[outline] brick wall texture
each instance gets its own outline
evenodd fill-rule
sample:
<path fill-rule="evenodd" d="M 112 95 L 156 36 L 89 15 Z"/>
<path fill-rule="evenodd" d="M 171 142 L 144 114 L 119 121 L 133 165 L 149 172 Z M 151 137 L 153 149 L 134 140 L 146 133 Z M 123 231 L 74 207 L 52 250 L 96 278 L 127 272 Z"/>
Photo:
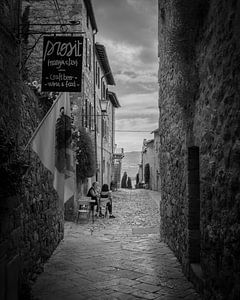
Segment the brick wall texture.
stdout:
<path fill-rule="evenodd" d="M 161 141 L 160 150 L 160 165 L 162 194 L 161 211 L 161 233 L 164 240 L 168 243 L 182 263 L 184 271 L 189 275 L 191 263 L 200 263 L 205 279 L 202 290 L 205 299 L 240 299 L 240 251 L 240 226 L 239 222 L 240 212 L 240 136 L 240 109 L 239 90 L 240 74 L 239 70 L 240 60 L 240 1 L 236 0 L 222 1 L 159 0 L 159 97 L 160 119 L 159 124 Z M 193 147 L 199 147 L 199 172 L 199 177 L 195 174 L 195 182 L 191 182 L 189 164 L 197 162 L 189 162 L 189 151 Z M 192 222 L 191 215 L 200 217 L 200 221 L 196 223 Z"/>

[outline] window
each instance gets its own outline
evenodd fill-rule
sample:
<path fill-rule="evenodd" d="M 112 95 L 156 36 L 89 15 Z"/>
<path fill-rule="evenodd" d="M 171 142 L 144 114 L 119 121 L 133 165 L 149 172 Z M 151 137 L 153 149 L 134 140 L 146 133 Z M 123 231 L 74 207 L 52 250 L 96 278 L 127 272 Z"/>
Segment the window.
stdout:
<path fill-rule="evenodd" d="M 89 129 L 92 129 L 92 106 L 90 102 L 89 104 L 89 120 L 88 118 L 89 124 L 88 123 Z"/>
<path fill-rule="evenodd" d="M 87 28 L 89 28 L 89 15 L 87 13 L 86 22 Z"/>
<path fill-rule="evenodd" d="M 108 122 L 104 117 L 103 124 L 103 136 L 107 141 L 108 139 L 109 130 L 108 127 Z"/>
<path fill-rule="evenodd" d="M 98 65 L 98 88 L 100 88 L 100 69 Z"/>
<path fill-rule="evenodd" d="M 106 120 L 106 127 L 105 131 L 106 131 L 105 137 L 108 142 L 109 133 L 108 120 Z"/>
<path fill-rule="evenodd" d="M 92 47 L 88 38 L 85 38 L 85 65 L 90 71 L 92 67 Z"/>
<path fill-rule="evenodd" d="M 102 98 L 105 99 L 105 84 L 106 83 L 102 82 Z"/>
<path fill-rule="evenodd" d="M 102 170 L 104 174 L 105 172 L 105 158 L 103 158 L 103 163 Z"/>
<path fill-rule="evenodd" d="M 92 53 L 90 52 L 92 52 L 91 48 L 91 44 L 89 44 L 89 51 L 88 66 L 88 67 L 91 72 L 92 62 Z"/>
<path fill-rule="evenodd" d="M 85 103 L 85 126 L 87 129 L 88 125 L 88 112 L 89 114 L 88 109 L 88 102 L 86 98 Z"/>
<path fill-rule="evenodd" d="M 105 127 L 106 129 L 105 122 L 106 122 L 104 118 L 103 120 L 102 125 L 103 126 L 102 130 L 102 134 L 104 138 L 105 136 Z"/>
<path fill-rule="evenodd" d="M 98 134 L 101 126 L 100 124 L 101 120 L 100 112 L 101 111 L 97 110 L 97 130 Z"/>
<path fill-rule="evenodd" d="M 88 67 L 88 41 L 86 37 L 85 40 L 85 66 Z"/>
<path fill-rule="evenodd" d="M 98 66 L 96 61 L 95 72 L 95 77 L 96 75 L 95 80 L 95 85 L 99 84 L 98 83 Z"/>
<path fill-rule="evenodd" d="M 85 116 L 84 111 L 84 107 L 82 107 L 82 114 L 81 118 L 82 122 L 82 127 L 84 127 Z"/>
<path fill-rule="evenodd" d="M 94 112 L 94 108 L 92 105 L 92 122 L 91 127 L 94 131 L 95 128 L 94 123 L 95 125 L 94 119 L 95 121 Z"/>
<path fill-rule="evenodd" d="M 109 147 L 111 145 L 112 139 L 112 132 L 109 127 L 108 133 L 108 137 Z"/>

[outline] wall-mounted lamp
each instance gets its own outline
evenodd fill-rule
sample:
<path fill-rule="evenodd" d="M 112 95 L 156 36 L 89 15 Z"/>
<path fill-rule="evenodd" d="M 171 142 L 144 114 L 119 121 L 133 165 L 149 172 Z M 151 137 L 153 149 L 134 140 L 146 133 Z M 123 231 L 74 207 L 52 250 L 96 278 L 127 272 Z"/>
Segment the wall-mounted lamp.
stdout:
<path fill-rule="evenodd" d="M 103 99 L 101 99 L 100 102 L 101 111 L 103 114 L 107 114 L 108 104 L 109 106 L 109 100 Z"/>

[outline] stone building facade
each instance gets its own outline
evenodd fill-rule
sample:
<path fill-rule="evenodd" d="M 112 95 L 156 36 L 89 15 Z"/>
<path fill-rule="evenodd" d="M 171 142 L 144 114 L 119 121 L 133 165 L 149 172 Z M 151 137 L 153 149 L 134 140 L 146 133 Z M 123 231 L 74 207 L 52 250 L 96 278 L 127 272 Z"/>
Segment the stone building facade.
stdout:
<path fill-rule="evenodd" d="M 96 79 L 95 83 L 96 97 L 96 108 L 97 122 L 96 126 L 97 138 L 97 155 L 98 177 L 97 179 L 101 186 L 104 183 L 110 184 L 112 173 L 112 167 L 114 147 L 115 130 L 114 126 L 115 122 L 115 106 L 114 100 L 118 101 L 115 94 L 109 91 L 109 86 L 115 85 L 114 77 L 113 76 L 105 47 L 101 43 L 96 43 L 95 47 L 96 49 L 96 73 L 95 75 Z"/>
<path fill-rule="evenodd" d="M 153 139 L 149 140 L 144 139 L 142 149 L 142 171 L 143 169 L 142 176 L 142 180 L 140 181 L 143 181 L 148 189 L 152 189 L 155 175 L 154 172 L 153 168 L 154 164 L 154 141 Z"/>
<path fill-rule="evenodd" d="M 95 154 L 96 172 L 93 176 L 80 181 L 76 185 L 75 197 L 70 199 L 65 205 L 65 217 L 68 219 L 73 219 L 77 209 L 77 199 L 87 194 L 87 191 L 94 181 L 105 182 L 110 183 L 112 174 L 112 160 L 114 148 L 114 136 L 115 108 L 108 94 L 108 85 L 115 85 L 104 45 L 96 45 L 95 38 L 98 31 L 91 0 L 72 0 L 68 1 L 58 0 L 59 9 L 53 4 L 55 2 L 30 0 L 23 0 L 23 11 L 28 17 L 29 22 L 27 43 L 28 49 L 34 48 L 29 52 L 28 50 L 29 57 L 25 65 L 27 81 L 41 83 L 42 61 L 42 52 L 43 46 L 42 33 L 69 36 L 74 35 L 83 37 L 82 75 L 82 92 L 70 93 L 70 97 L 75 129 L 81 128 L 90 136 Z M 109 99 L 109 107 L 107 115 L 102 117 L 100 100 Z M 73 25 L 69 25 L 71 21 L 76 23 Z M 115 93 L 113 99 L 117 99 Z"/>
<path fill-rule="evenodd" d="M 113 173 L 112 182 L 113 180 L 114 188 L 116 189 L 120 188 L 121 180 L 122 164 L 122 160 L 124 157 L 124 149 L 122 148 L 117 148 L 117 146 L 115 143 L 115 148 L 113 158 Z"/>
<path fill-rule="evenodd" d="M 159 160 L 160 138 L 159 133 L 159 129 L 157 129 L 152 132 L 153 135 L 154 133 L 154 138 L 150 140 L 148 140 L 144 139 L 141 154 L 141 162 L 139 165 L 138 175 L 140 184 L 141 183 L 145 183 L 147 188 L 152 189 L 150 190 L 160 191 L 160 181 Z M 149 173 L 149 180 L 147 183 L 146 180 L 146 172 Z"/>
<path fill-rule="evenodd" d="M 160 144 L 160 140 L 159 129 L 157 129 L 152 132 L 153 136 L 154 144 L 153 148 L 154 147 L 153 151 L 154 161 L 152 169 L 153 169 L 152 190 L 159 191 L 161 190 L 161 186 L 160 169 L 159 154 Z"/>
<path fill-rule="evenodd" d="M 240 41 L 239 37 L 240 27 L 240 0 L 222 1 L 191 1 L 159 0 L 159 104 L 160 118 L 159 122 L 160 136 L 160 167 L 162 200 L 161 205 L 161 234 L 183 265 L 183 270 L 201 291 L 205 299 L 239 299 L 240 295 L 239 275 L 240 271 L 240 226 L 239 221 L 240 181 L 240 112 L 239 89 Z"/>
<path fill-rule="evenodd" d="M 101 107 L 100 100 L 109 98 L 108 92 L 108 86 L 115 84 L 107 56 L 105 47 L 95 42 L 96 35 L 98 31 L 97 25 L 91 0 L 71 0 L 69 1 L 59 0 L 59 11 L 56 7 L 53 2 L 46 1 L 24 0 L 23 5 L 25 11 L 29 10 L 28 17 L 30 24 L 29 28 L 28 47 L 32 46 L 36 43 L 36 38 L 32 32 L 43 31 L 49 34 L 64 35 L 82 35 L 84 41 L 83 45 L 82 82 L 82 91 L 78 93 L 70 93 L 71 104 L 74 109 L 73 113 L 74 117 L 74 125 L 78 128 L 83 128 L 91 138 L 94 149 L 97 169 L 94 175 L 83 182 L 79 182 L 76 191 L 76 198 L 86 194 L 88 189 L 94 181 L 104 181 L 110 183 L 112 172 L 112 158 L 114 149 L 114 139 L 115 107 L 109 99 L 109 108 L 108 113 L 104 118 L 102 127 Z M 39 39 L 26 63 L 28 81 L 32 82 L 36 81 L 41 83 L 41 63 L 43 43 L 40 34 L 35 34 Z M 75 204 L 72 198 L 67 206 L 70 211 L 74 210 Z M 106 131 L 102 140 L 102 129 Z M 74 25 L 69 25 L 70 22 L 79 22 Z M 53 25 L 45 26 L 48 23 L 59 25 Z M 102 148 L 105 154 L 100 153 Z M 34 24 L 45 24 L 44 26 Z M 59 26 L 61 24 L 69 24 L 65 25 Z"/>
<path fill-rule="evenodd" d="M 74 116 L 74 126 L 77 128 L 84 128 L 90 136 L 94 147 L 95 143 L 95 136 L 94 132 L 95 128 L 95 108 L 96 110 L 94 78 L 95 68 L 95 53 L 94 49 L 95 41 L 95 36 L 98 30 L 93 10 L 92 4 L 90 0 L 81 0 L 77 1 L 71 0 L 66 2 L 62 0 L 58 1 L 59 5 L 59 9 L 55 6 L 53 1 L 49 1 L 23 0 L 23 13 L 29 10 L 28 17 L 29 24 L 28 33 L 28 49 L 34 48 L 28 53 L 29 57 L 25 66 L 28 82 L 34 82 L 41 83 L 43 41 L 42 36 L 44 31 L 46 35 L 54 35 L 52 34 L 67 36 L 75 35 L 83 37 L 82 75 L 82 80 L 81 84 L 82 88 L 81 92 L 70 93 L 71 106 L 74 107 L 73 118 Z M 77 187 L 76 194 L 81 194 L 86 193 L 88 188 L 91 183 L 91 179 L 81 182 Z M 74 208 L 73 198 L 67 206 L 70 211 Z M 69 25 L 71 22 L 77 22 L 76 25 Z M 49 23 L 53 25 L 45 26 Z"/>
<path fill-rule="evenodd" d="M 105 152 L 107 156 L 108 154 L 108 159 L 107 159 L 109 166 L 109 168 L 107 164 L 107 170 L 110 170 L 109 171 L 103 182 L 103 183 L 107 183 L 110 187 L 110 185 L 114 178 L 114 173 L 115 151 L 116 150 L 115 143 L 115 117 L 116 111 L 120 106 L 116 93 L 112 92 L 113 91 L 108 91 L 107 94 L 107 98 L 109 102 L 109 106 L 108 111 L 109 111 L 108 116 L 107 127 L 108 125 L 108 135 L 105 141 Z"/>

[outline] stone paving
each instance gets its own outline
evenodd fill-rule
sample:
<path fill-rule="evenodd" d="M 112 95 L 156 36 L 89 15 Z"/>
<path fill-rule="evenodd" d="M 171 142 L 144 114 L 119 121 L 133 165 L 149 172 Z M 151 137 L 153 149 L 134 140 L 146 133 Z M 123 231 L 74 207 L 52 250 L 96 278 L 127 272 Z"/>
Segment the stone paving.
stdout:
<path fill-rule="evenodd" d="M 65 235 L 64 239 L 44 267 L 44 271 L 38 278 L 32 289 L 34 299 L 43 300 L 88 300 L 115 299 L 130 300 L 134 299 L 191 300 L 200 300 L 199 296 L 195 291 L 191 283 L 183 276 L 180 264 L 167 246 L 160 241 L 159 230 L 159 209 L 160 193 L 147 190 L 122 190 L 113 193 L 113 212 L 117 219 L 96 219 L 94 223 L 82 220 L 78 223 L 65 222 Z"/>

